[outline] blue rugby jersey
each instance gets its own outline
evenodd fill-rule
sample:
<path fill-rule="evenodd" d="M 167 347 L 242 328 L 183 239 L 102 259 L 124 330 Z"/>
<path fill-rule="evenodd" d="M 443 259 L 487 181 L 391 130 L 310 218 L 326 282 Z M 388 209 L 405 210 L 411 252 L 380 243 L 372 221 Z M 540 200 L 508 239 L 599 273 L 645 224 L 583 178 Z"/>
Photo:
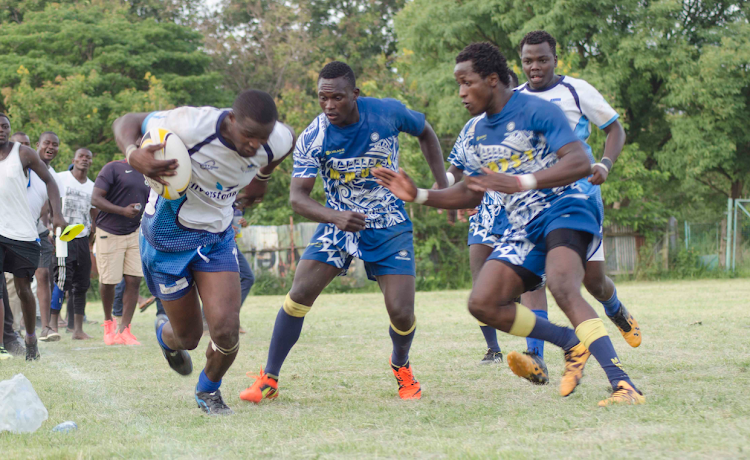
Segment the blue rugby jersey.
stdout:
<path fill-rule="evenodd" d="M 397 198 L 387 189 L 376 182 L 370 171 L 377 167 L 385 167 L 398 172 L 399 150 L 398 136 L 401 131 L 416 136 L 424 132 L 425 116 L 418 112 L 408 109 L 399 101 L 392 99 L 382 99 L 359 97 L 357 101 L 360 118 L 358 122 L 344 127 L 338 127 L 330 123 L 324 113 L 320 114 L 299 136 L 294 152 L 293 178 L 312 178 L 320 174 L 323 179 L 326 196 L 326 206 L 336 210 L 356 212 L 366 214 L 366 228 L 387 228 L 409 220 L 402 201 Z"/>
<path fill-rule="evenodd" d="M 500 113 L 489 116 L 475 117 L 467 123 L 463 140 L 465 175 L 482 175 L 481 167 L 514 175 L 529 174 L 551 167 L 558 161 L 556 153 L 562 146 L 578 140 L 568 124 L 564 115 L 556 105 L 538 98 L 515 92 Z M 501 204 L 512 227 L 520 230 L 562 196 L 580 194 L 589 195 L 592 185 L 580 181 L 566 186 L 537 190 L 532 190 L 511 194 L 499 194 Z"/>

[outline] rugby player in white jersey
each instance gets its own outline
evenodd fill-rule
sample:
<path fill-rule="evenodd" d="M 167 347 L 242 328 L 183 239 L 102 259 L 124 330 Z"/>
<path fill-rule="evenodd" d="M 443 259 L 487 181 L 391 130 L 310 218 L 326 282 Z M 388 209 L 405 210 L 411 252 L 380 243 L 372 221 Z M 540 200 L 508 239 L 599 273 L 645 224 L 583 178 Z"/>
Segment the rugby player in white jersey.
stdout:
<path fill-rule="evenodd" d="M 222 378 L 236 357 L 239 346 L 239 316 L 241 294 L 237 250 L 232 227 L 233 203 L 238 200 L 244 205 L 262 197 L 271 173 L 292 150 L 295 136 L 291 128 L 278 121 L 278 113 L 272 97 L 263 91 L 249 90 L 238 95 L 231 109 L 183 107 L 168 111 L 128 114 L 115 121 L 113 128 L 117 142 L 132 167 L 149 177 L 161 181 L 161 176 L 175 175 L 176 160 L 156 161 L 153 154 L 162 144 L 140 148 L 136 145 L 142 134 L 156 127 L 170 129 L 184 142 L 191 156 L 192 178 L 185 196 L 176 200 L 166 200 L 152 191 L 146 206 L 141 227 L 140 246 L 144 275 L 150 290 L 162 300 L 168 320 L 156 319 L 156 337 L 171 368 L 183 375 L 191 374 L 193 364 L 187 351 L 197 348 L 203 332 L 200 302 L 202 303 L 211 338 L 206 354 L 207 360 L 196 387 L 195 396 L 198 407 L 210 415 L 227 415 L 233 412 L 224 402 L 219 389 Z"/>
<path fill-rule="evenodd" d="M 528 81 L 516 90 L 557 104 L 562 109 L 574 133 L 581 141 L 592 163 L 591 176 L 586 180 L 597 187 L 591 188 L 603 214 L 603 206 L 599 186 L 606 181 L 608 174 L 622 151 L 626 136 L 617 113 L 594 87 L 584 80 L 555 74 L 557 64 L 556 41 L 548 32 L 539 30 L 530 32 L 523 38 L 520 44 L 522 67 Z M 642 337 L 638 323 L 618 299 L 614 283 L 605 273 L 604 244 L 586 262 L 584 285 L 590 294 L 602 304 L 608 317 L 617 327 L 627 343 L 633 347 L 639 347 Z M 535 383 L 547 383 L 546 365 L 543 360 L 544 341 L 527 337 L 527 349 L 525 353 L 512 352 L 508 354 L 508 363 L 514 373 Z M 595 162 L 591 147 L 587 143 L 590 133 L 591 121 L 607 135 L 601 162 Z M 534 297 L 532 309 L 537 316 L 547 318 L 546 296 Z"/>

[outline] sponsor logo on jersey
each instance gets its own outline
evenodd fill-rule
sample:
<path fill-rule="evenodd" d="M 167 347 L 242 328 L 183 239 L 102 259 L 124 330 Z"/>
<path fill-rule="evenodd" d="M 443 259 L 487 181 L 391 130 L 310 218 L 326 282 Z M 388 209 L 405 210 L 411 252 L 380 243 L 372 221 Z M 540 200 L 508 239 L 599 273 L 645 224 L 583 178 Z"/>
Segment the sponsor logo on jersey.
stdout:
<path fill-rule="evenodd" d="M 507 131 L 511 131 L 515 130 L 515 123 L 512 121 L 508 123 L 506 129 Z"/>
<path fill-rule="evenodd" d="M 198 193 L 202 194 L 211 199 L 223 200 L 237 196 L 239 190 L 233 190 L 238 186 L 234 186 L 229 189 L 225 191 L 221 190 L 217 191 L 209 191 L 205 190 L 196 183 L 191 183 L 189 188 Z"/>
<path fill-rule="evenodd" d="M 210 160 L 204 163 L 198 163 L 200 164 L 200 168 L 204 170 L 215 170 L 219 168 L 216 164 L 215 160 Z"/>
<path fill-rule="evenodd" d="M 379 134 L 377 132 L 373 132 L 372 134 L 371 132 L 370 138 L 372 142 L 377 142 L 380 138 Z"/>

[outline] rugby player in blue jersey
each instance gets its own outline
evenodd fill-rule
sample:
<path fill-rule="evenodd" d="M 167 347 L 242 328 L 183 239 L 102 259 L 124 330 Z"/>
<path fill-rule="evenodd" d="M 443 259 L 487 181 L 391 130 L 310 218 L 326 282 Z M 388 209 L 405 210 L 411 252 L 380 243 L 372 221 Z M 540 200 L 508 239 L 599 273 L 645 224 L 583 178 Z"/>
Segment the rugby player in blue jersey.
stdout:
<path fill-rule="evenodd" d="M 383 293 L 391 324 L 388 330 L 394 347 L 389 361 L 399 387 L 399 396 L 403 399 L 420 399 L 422 390 L 409 363 L 409 352 L 416 328 L 414 310 L 415 268 L 412 225 L 401 201 L 374 180 L 371 170 L 380 167 L 398 171 L 399 153 L 399 133 L 403 132 L 417 137 L 422 151 L 440 188 L 448 186 L 438 137 L 422 114 L 408 109 L 398 100 L 361 97 L 352 69 L 345 63 L 334 61 L 323 67 L 318 79 L 318 101 L 323 112 L 300 135 L 294 150 L 294 168 L 290 191 L 290 201 L 295 212 L 320 224 L 298 265 L 292 287 L 277 315 L 266 364 L 251 386 L 241 393 L 241 398 L 255 403 L 278 396 L 278 380 L 282 364 L 301 334 L 304 318 L 323 289 L 337 276 L 344 274 L 354 256 L 364 261 L 369 278 L 377 281 Z M 317 175 L 322 177 L 326 194 L 326 204 L 322 205 L 310 197 Z"/>
<path fill-rule="evenodd" d="M 474 117 L 465 126 L 463 136 L 466 163 L 465 180 L 446 190 L 418 190 L 405 173 L 382 168 L 373 171 L 379 182 L 403 200 L 446 209 L 476 206 L 487 190 L 499 192 L 509 224 L 479 273 L 469 300 L 469 310 L 480 322 L 516 336 L 537 338 L 557 345 L 564 350 L 565 369 L 560 388 L 562 396 L 570 395 L 579 384 L 587 358 L 593 354 L 604 370 L 613 390 L 611 397 L 601 400 L 599 405 L 644 403 L 645 399 L 624 371 L 601 320 L 580 293 L 587 259 L 601 244 L 601 211 L 588 190 L 592 185 L 582 179 L 590 174 L 591 166 L 582 144 L 570 128 L 561 110 L 550 102 L 514 91 L 510 87 L 506 60 L 495 46 L 487 43 L 475 43 L 465 48 L 457 57 L 454 72 L 463 104 Z M 555 325 L 514 301 L 520 295 L 541 285 L 545 278 L 551 293 L 576 330 Z"/>
<path fill-rule="evenodd" d="M 528 81 L 516 90 L 554 103 L 561 108 L 575 134 L 582 142 L 591 162 L 591 177 L 585 180 L 596 186 L 591 189 L 603 213 L 603 205 L 598 185 L 605 182 L 611 169 L 622 151 L 626 136 L 618 114 L 592 85 L 581 79 L 556 74 L 557 59 L 555 39 L 546 31 L 539 30 L 526 33 L 520 44 L 522 67 Z M 605 273 L 604 248 L 601 244 L 599 249 L 588 259 L 583 283 L 589 293 L 601 303 L 607 316 L 616 326 L 628 344 L 634 348 L 641 344 L 642 334 L 638 323 L 618 298 L 614 283 Z M 546 366 L 543 360 L 544 341 L 527 338 L 527 351 L 522 354 L 514 351 L 508 354 L 508 364 L 515 374 L 536 383 L 546 383 L 547 377 Z M 596 163 L 591 148 L 587 143 L 592 122 L 607 134 L 602 159 Z M 542 296 L 534 301 L 534 314 L 547 318 L 546 298 Z"/>

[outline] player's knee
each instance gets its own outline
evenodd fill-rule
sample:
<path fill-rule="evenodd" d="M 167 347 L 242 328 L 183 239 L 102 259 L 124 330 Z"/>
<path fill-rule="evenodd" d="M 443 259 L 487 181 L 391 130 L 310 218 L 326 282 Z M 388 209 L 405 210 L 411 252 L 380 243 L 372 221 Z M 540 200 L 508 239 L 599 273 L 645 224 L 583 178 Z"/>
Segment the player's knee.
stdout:
<path fill-rule="evenodd" d="M 390 320 L 393 326 L 395 326 L 398 330 L 405 331 L 409 329 L 413 326 L 415 319 L 413 308 L 407 309 L 408 308 L 403 308 L 397 310 L 390 313 Z"/>
<path fill-rule="evenodd" d="M 468 309 L 471 315 L 480 321 L 486 322 L 487 318 L 492 307 L 493 300 L 488 296 L 481 294 L 483 293 L 472 292 L 468 302 Z"/>
<path fill-rule="evenodd" d="M 564 309 L 575 301 L 582 297 L 580 290 L 580 284 L 574 280 L 564 276 L 559 276 L 555 277 L 547 277 L 547 284 L 551 293 L 560 307 Z"/>
<path fill-rule="evenodd" d="M 284 302 L 283 307 L 284 309 L 289 315 L 297 317 L 304 317 L 310 310 L 315 299 L 315 295 L 309 291 L 293 285 Z"/>
<path fill-rule="evenodd" d="M 178 331 L 173 328 L 173 333 L 174 337 L 179 343 L 181 349 L 189 350 L 193 350 L 197 348 L 203 335 L 203 329 L 201 323 L 197 327 L 193 327 L 188 330 L 182 330 Z"/>

